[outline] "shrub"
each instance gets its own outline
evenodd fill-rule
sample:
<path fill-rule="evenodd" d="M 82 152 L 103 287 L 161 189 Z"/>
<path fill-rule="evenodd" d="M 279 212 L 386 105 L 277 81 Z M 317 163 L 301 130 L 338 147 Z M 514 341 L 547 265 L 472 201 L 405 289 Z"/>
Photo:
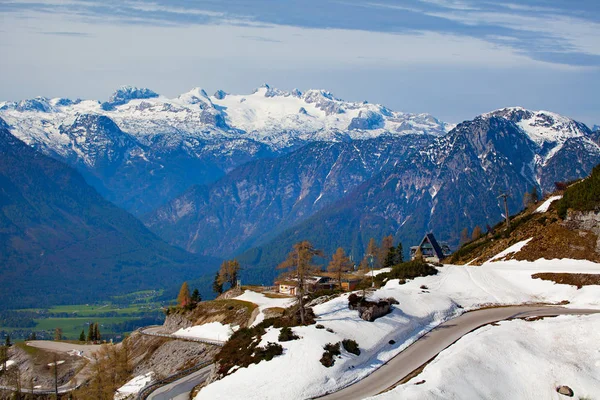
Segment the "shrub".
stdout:
<path fill-rule="evenodd" d="M 342 344 L 343 348 L 350 353 L 354 354 L 358 356 L 361 352 L 358 345 L 356 341 L 349 339 L 343 339 Z"/>
<path fill-rule="evenodd" d="M 284 342 L 299 339 L 299 338 L 300 337 L 295 334 L 294 333 L 290 327 L 282 327 L 278 339 L 280 342 Z"/>
<path fill-rule="evenodd" d="M 426 285 L 422 285 L 421 284 L 420 289 L 424 290 L 428 290 L 428 287 Z"/>
<path fill-rule="evenodd" d="M 324 346 L 325 351 L 321 357 L 320 362 L 326 367 L 330 367 L 334 365 L 335 361 L 334 357 L 341 354 L 340 349 L 340 344 L 339 342 L 335 344 L 329 343 Z"/>
<path fill-rule="evenodd" d="M 340 344 L 339 342 L 334 344 L 330 343 L 329 343 L 324 346 L 324 350 L 325 350 L 333 355 L 339 355 L 341 354 L 340 349 Z"/>
<path fill-rule="evenodd" d="M 397 342 L 395 340 L 391 339 L 391 341 L 390 339 L 388 343 L 391 345 L 393 345 Z"/>
<path fill-rule="evenodd" d="M 281 345 L 276 343 L 269 342 L 265 347 L 258 347 L 255 352 L 255 360 L 256 358 L 255 364 L 263 360 L 270 361 L 274 357 L 283 353 L 283 349 Z"/>
<path fill-rule="evenodd" d="M 428 276 L 437 274 L 438 270 L 422 260 L 413 260 L 393 266 L 391 271 L 387 273 L 382 273 L 375 276 L 375 281 L 380 285 L 387 279 L 399 279 L 403 284 L 408 279 L 412 279 L 418 277 Z"/>
<path fill-rule="evenodd" d="M 316 329 L 325 329 L 325 328 L 322 324 L 318 324 L 314 327 L 316 327 Z"/>

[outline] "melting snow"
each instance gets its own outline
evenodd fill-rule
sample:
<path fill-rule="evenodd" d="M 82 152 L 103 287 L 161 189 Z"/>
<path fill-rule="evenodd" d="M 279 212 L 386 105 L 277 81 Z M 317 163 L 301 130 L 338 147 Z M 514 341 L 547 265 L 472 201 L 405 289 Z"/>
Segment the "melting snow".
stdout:
<path fill-rule="evenodd" d="M 116 391 L 114 398 L 115 400 L 119 400 L 124 399 L 134 394 L 136 394 L 148 384 L 152 381 L 153 372 L 149 372 L 146 374 L 137 376 L 132 379 Z"/>
<path fill-rule="evenodd" d="M 173 335 L 183 337 L 219 341 L 227 341 L 229 338 L 238 328 L 237 326 L 232 326 L 229 324 L 222 324 L 219 322 L 212 322 L 201 325 L 194 326 L 187 328 L 183 328 L 173 333 Z"/>
<path fill-rule="evenodd" d="M 542 213 L 547 212 L 552 202 L 553 202 L 562 198 L 562 195 L 556 195 L 558 196 L 553 196 L 549 198 L 541 205 L 537 208 L 535 212 L 538 213 Z"/>
<path fill-rule="evenodd" d="M 414 279 L 403 285 L 393 279 L 372 295 L 372 299 L 393 297 L 400 301 L 391 313 L 371 323 L 360 319 L 357 312 L 348 309 L 347 294 L 314 307 L 318 323 L 332 329 L 334 333 L 311 326 L 292 328 L 302 339 L 281 343 L 285 353 L 269 361 L 241 368 L 223 379 L 212 383 L 200 391 L 196 399 L 245 399 L 250 398 L 273 399 L 303 399 L 315 397 L 347 386 L 372 372 L 435 326 L 466 311 L 490 305 L 503 305 L 546 302 L 557 303 L 567 299 L 570 303 L 567 307 L 600 309 L 600 286 L 586 286 L 579 290 L 575 287 L 531 278 L 536 272 L 600 273 L 600 264 L 578 260 L 540 260 L 532 262 L 510 260 L 490 263 L 475 267 L 450 265 L 439 268 L 438 275 Z M 362 350 L 360 357 L 343 351 L 332 368 L 326 368 L 319 363 L 325 344 L 338 342 L 344 339 L 355 339 Z M 279 330 L 273 329 L 268 332 L 267 340 L 274 341 Z M 397 342 L 393 346 L 388 343 L 392 339 Z M 430 290 L 419 289 L 425 284 Z"/>

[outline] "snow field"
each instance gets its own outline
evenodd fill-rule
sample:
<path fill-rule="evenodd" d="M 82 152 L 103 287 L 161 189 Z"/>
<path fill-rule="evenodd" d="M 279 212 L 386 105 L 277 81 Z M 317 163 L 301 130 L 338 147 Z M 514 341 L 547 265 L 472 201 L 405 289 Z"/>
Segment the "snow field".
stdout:
<path fill-rule="evenodd" d="M 600 392 L 600 351 L 597 344 L 600 340 L 600 315 L 562 316 L 529 322 L 521 320 L 503 321 L 497 326 L 488 325 L 470 333 L 442 352 L 428 365 L 420 375 L 388 392 L 371 398 L 382 400 L 405 398 L 410 399 L 534 399 L 557 399 L 564 398 L 556 392 L 556 387 L 566 385 L 574 390 L 575 398 L 592 398 Z"/>
<path fill-rule="evenodd" d="M 600 264 L 578 260 L 540 260 L 533 262 L 509 260 L 487 263 L 481 266 L 447 266 L 439 268 L 439 275 L 417 278 L 401 286 L 398 280 L 392 280 L 372 295 L 372 299 L 394 297 L 400 302 L 391 313 L 371 323 L 360 319 L 357 312 L 347 309 L 347 294 L 314 307 L 317 323 L 332 329 L 333 333 L 310 326 L 292 328 L 302 339 L 281 343 L 284 353 L 270 361 L 239 369 L 232 374 L 205 387 L 195 399 L 246 399 L 250 398 L 273 399 L 303 399 L 317 396 L 340 389 L 369 374 L 435 326 L 466 311 L 492 305 L 509 305 L 528 303 L 557 303 L 568 299 L 568 307 L 581 308 L 600 308 L 600 287 L 586 286 L 579 290 L 575 287 L 530 278 L 536 272 L 600 273 Z M 335 343 L 345 339 L 355 339 L 361 350 L 360 357 L 343 352 L 332 368 L 326 368 L 319 363 L 325 343 Z M 260 344 L 276 341 L 279 330 L 270 328 Z M 426 285 L 428 289 L 420 289 L 421 285 Z M 393 339 L 396 345 L 388 344 Z"/>
<path fill-rule="evenodd" d="M 251 326 L 259 325 L 264 319 L 264 310 L 268 308 L 280 307 L 281 308 L 286 308 L 292 305 L 296 301 L 295 298 L 270 298 L 261 293 L 256 292 L 248 290 L 245 290 L 243 294 L 233 299 L 239 300 L 246 301 L 256 304 L 258 307 L 259 313 L 254 321 Z"/>
<path fill-rule="evenodd" d="M 132 379 L 125 384 L 121 388 L 117 389 L 114 399 L 117 400 L 125 399 L 129 396 L 139 393 L 146 385 L 152 381 L 153 372 L 149 372 L 146 374 L 137 376 Z"/>
<path fill-rule="evenodd" d="M 221 341 L 227 341 L 229 338 L 239 327 L 228 324 L 223 324 L 219 322 L 212 322 L 201 325 L 194 326 L 187 328 L 183 328 L 173 333 L 172 335 L 181 337 Z"/>

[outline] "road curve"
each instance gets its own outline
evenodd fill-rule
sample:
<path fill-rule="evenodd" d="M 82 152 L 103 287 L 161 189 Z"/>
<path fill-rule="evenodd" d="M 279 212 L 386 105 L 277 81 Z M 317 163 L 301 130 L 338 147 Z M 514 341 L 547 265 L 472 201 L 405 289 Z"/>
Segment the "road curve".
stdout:
<path fill-rule="evenodd" d="M 157 389 L 150 394 L 147 398 L 149 400 L 188 400 L 190 394 L 194 387 L 205 381 L 208 377 L 213 366 L 212 364 L 197 371 L 178 380 Z"/>
<path fill-rule="evenodd" d="M 510 306 L 504 307 L 482 309 L 466 313 L 458 317 L 445 322 L 423 336 L 385 364 L 363 379 L 343 389 L 318 398 L 325 400 L 357 400 L 376 395 L 389 389 L 417 369 L 431 360 L 442 351 L 467 334 L 480 327 L 495 322 L 515 318 L 543 316 L 599 314 L 600 310 L 580 309 L 571 309 L 553 306 Z"/>

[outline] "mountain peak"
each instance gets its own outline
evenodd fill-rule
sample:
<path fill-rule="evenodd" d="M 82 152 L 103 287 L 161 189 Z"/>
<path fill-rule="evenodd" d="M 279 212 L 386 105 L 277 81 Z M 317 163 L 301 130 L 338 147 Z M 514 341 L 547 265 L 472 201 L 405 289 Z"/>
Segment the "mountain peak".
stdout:
<path fill-rule="evenodd" d="M 159 95 L 155 92 L 147 88 L 139 88 L 134 86 L 124 85 L 117 89 L 109 98 L 108 103 L 115 105 L 124 104 L 130 100 L 137 99 L 146 99 L 158 97 Z"/>

